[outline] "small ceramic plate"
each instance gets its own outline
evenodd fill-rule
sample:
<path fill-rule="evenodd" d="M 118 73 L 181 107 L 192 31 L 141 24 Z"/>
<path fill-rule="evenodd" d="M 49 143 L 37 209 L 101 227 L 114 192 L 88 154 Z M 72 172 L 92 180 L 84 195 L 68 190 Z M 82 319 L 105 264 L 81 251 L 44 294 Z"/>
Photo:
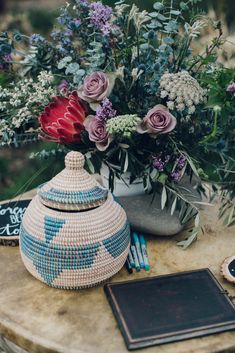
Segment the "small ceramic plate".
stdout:
<path fill-rule="evenodd" d="M 234 283 L 235 283 L 235 255 L 228 257 L 224 260 L 224 261 L 221 267 L 221 270 L 222 274 L 229 282 Z"/>

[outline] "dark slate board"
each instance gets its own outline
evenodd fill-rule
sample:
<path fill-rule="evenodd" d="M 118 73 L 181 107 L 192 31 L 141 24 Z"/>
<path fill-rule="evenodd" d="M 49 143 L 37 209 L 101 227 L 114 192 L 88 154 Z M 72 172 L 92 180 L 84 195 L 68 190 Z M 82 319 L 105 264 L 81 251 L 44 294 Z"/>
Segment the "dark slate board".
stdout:
<path fill-rule="evenodd" d="M 19 232 L 22 219 L 25 211 L 31 200 L 24 200 L 20 201 L 8 202 L 0 205 L 0 245 L 9 245 L 13 246 L 18 245 L 19 241 Z"/>
<path fill-rule="evenodd" d="M 130 350 L 203 336 L 235 329 L 235 308 L 228 296 L 208 268 L 199 270 L 136 280 L 125 282 L 107 284 L 104 288 L 116 319 L 118 323 L 128 349 Z"/>

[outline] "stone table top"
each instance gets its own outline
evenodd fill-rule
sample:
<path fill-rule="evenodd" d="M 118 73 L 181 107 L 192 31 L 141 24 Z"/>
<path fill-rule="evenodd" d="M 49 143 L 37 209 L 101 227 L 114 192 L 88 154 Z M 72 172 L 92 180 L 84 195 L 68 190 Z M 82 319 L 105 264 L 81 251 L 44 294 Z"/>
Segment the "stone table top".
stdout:
<path fill-rule="evenodd" d="M 127 352 L 123 339 L 103 290 L 103 286 L 77 291 L 68 291 L 51 288 L 32 277 L 25 268 L 21 260 L 18 247 L 8 247 L 0 246 L 0 334 L 31 353 L 47 353 L 51 352 L 76 353 L 123 353 Z M 220 274 L 220 266 L 225 257 L 235 254 L 234 228 L 224 228 L 217 219 L 217 206 L 202 211 L 206 232 L 188 250 L 183 250 L 176 245 L 176 238 L 154 238 L 148 237 L 148 251 L 151 267 L 149 272 L 142 271 L 131 275 L 123 268 L 111 281 L 131 280 L 146 277 L 202 268 L 209 268 L 217 278 L 222 285 L 231 295 L 235 295 L 235 286 L 224 280 Z M 215 335 L 139 350 L 140 353 L 192 353 L 235 352 L 235 331 Z"/>

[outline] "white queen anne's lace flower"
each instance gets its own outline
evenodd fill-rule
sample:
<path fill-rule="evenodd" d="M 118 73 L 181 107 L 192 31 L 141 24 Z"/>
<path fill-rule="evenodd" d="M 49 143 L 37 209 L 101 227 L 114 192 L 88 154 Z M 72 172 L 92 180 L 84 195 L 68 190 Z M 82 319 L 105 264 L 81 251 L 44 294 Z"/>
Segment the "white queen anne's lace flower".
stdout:
<path fill-rule="evenodd" d="M 175 109 L 180 112 L 186 111 L 188 115 L 192 115 L 196 111 L 196 106 L 205 102 L 205 90 L 202 89 L 197 80 L 192 77 L 187 71 L 183 71 L 175 74 L 165 73 L 162 77 L 160 83 L 160 94 L 161 98 L 168 98 L 167 107 L 172 110 Z"/>

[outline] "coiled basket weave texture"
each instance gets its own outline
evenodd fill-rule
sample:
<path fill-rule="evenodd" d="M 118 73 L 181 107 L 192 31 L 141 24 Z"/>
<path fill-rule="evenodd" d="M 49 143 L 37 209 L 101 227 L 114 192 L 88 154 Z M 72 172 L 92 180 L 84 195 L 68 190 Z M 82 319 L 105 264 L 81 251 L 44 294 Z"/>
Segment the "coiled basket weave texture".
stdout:
<path fill-rule="evenodd" d="M 38 279 L 51 286 L 59 288 L 72 289 L 88 287 L 98 284 L 113 276 L 123 267 L 129 251 L 130 241 L 130 230 L 125 211 L 109 191 L 98 184 L 96 180 L 83 169 L 84 163 L 84 156 L 78 152 L 69 152 L 65 159 L 65 169 L 47 183 L 38 188 L 38 192 L 29 205 L 24 215 L 20 232 L 20 250 L 22 259 L 29 272 Z"/>

